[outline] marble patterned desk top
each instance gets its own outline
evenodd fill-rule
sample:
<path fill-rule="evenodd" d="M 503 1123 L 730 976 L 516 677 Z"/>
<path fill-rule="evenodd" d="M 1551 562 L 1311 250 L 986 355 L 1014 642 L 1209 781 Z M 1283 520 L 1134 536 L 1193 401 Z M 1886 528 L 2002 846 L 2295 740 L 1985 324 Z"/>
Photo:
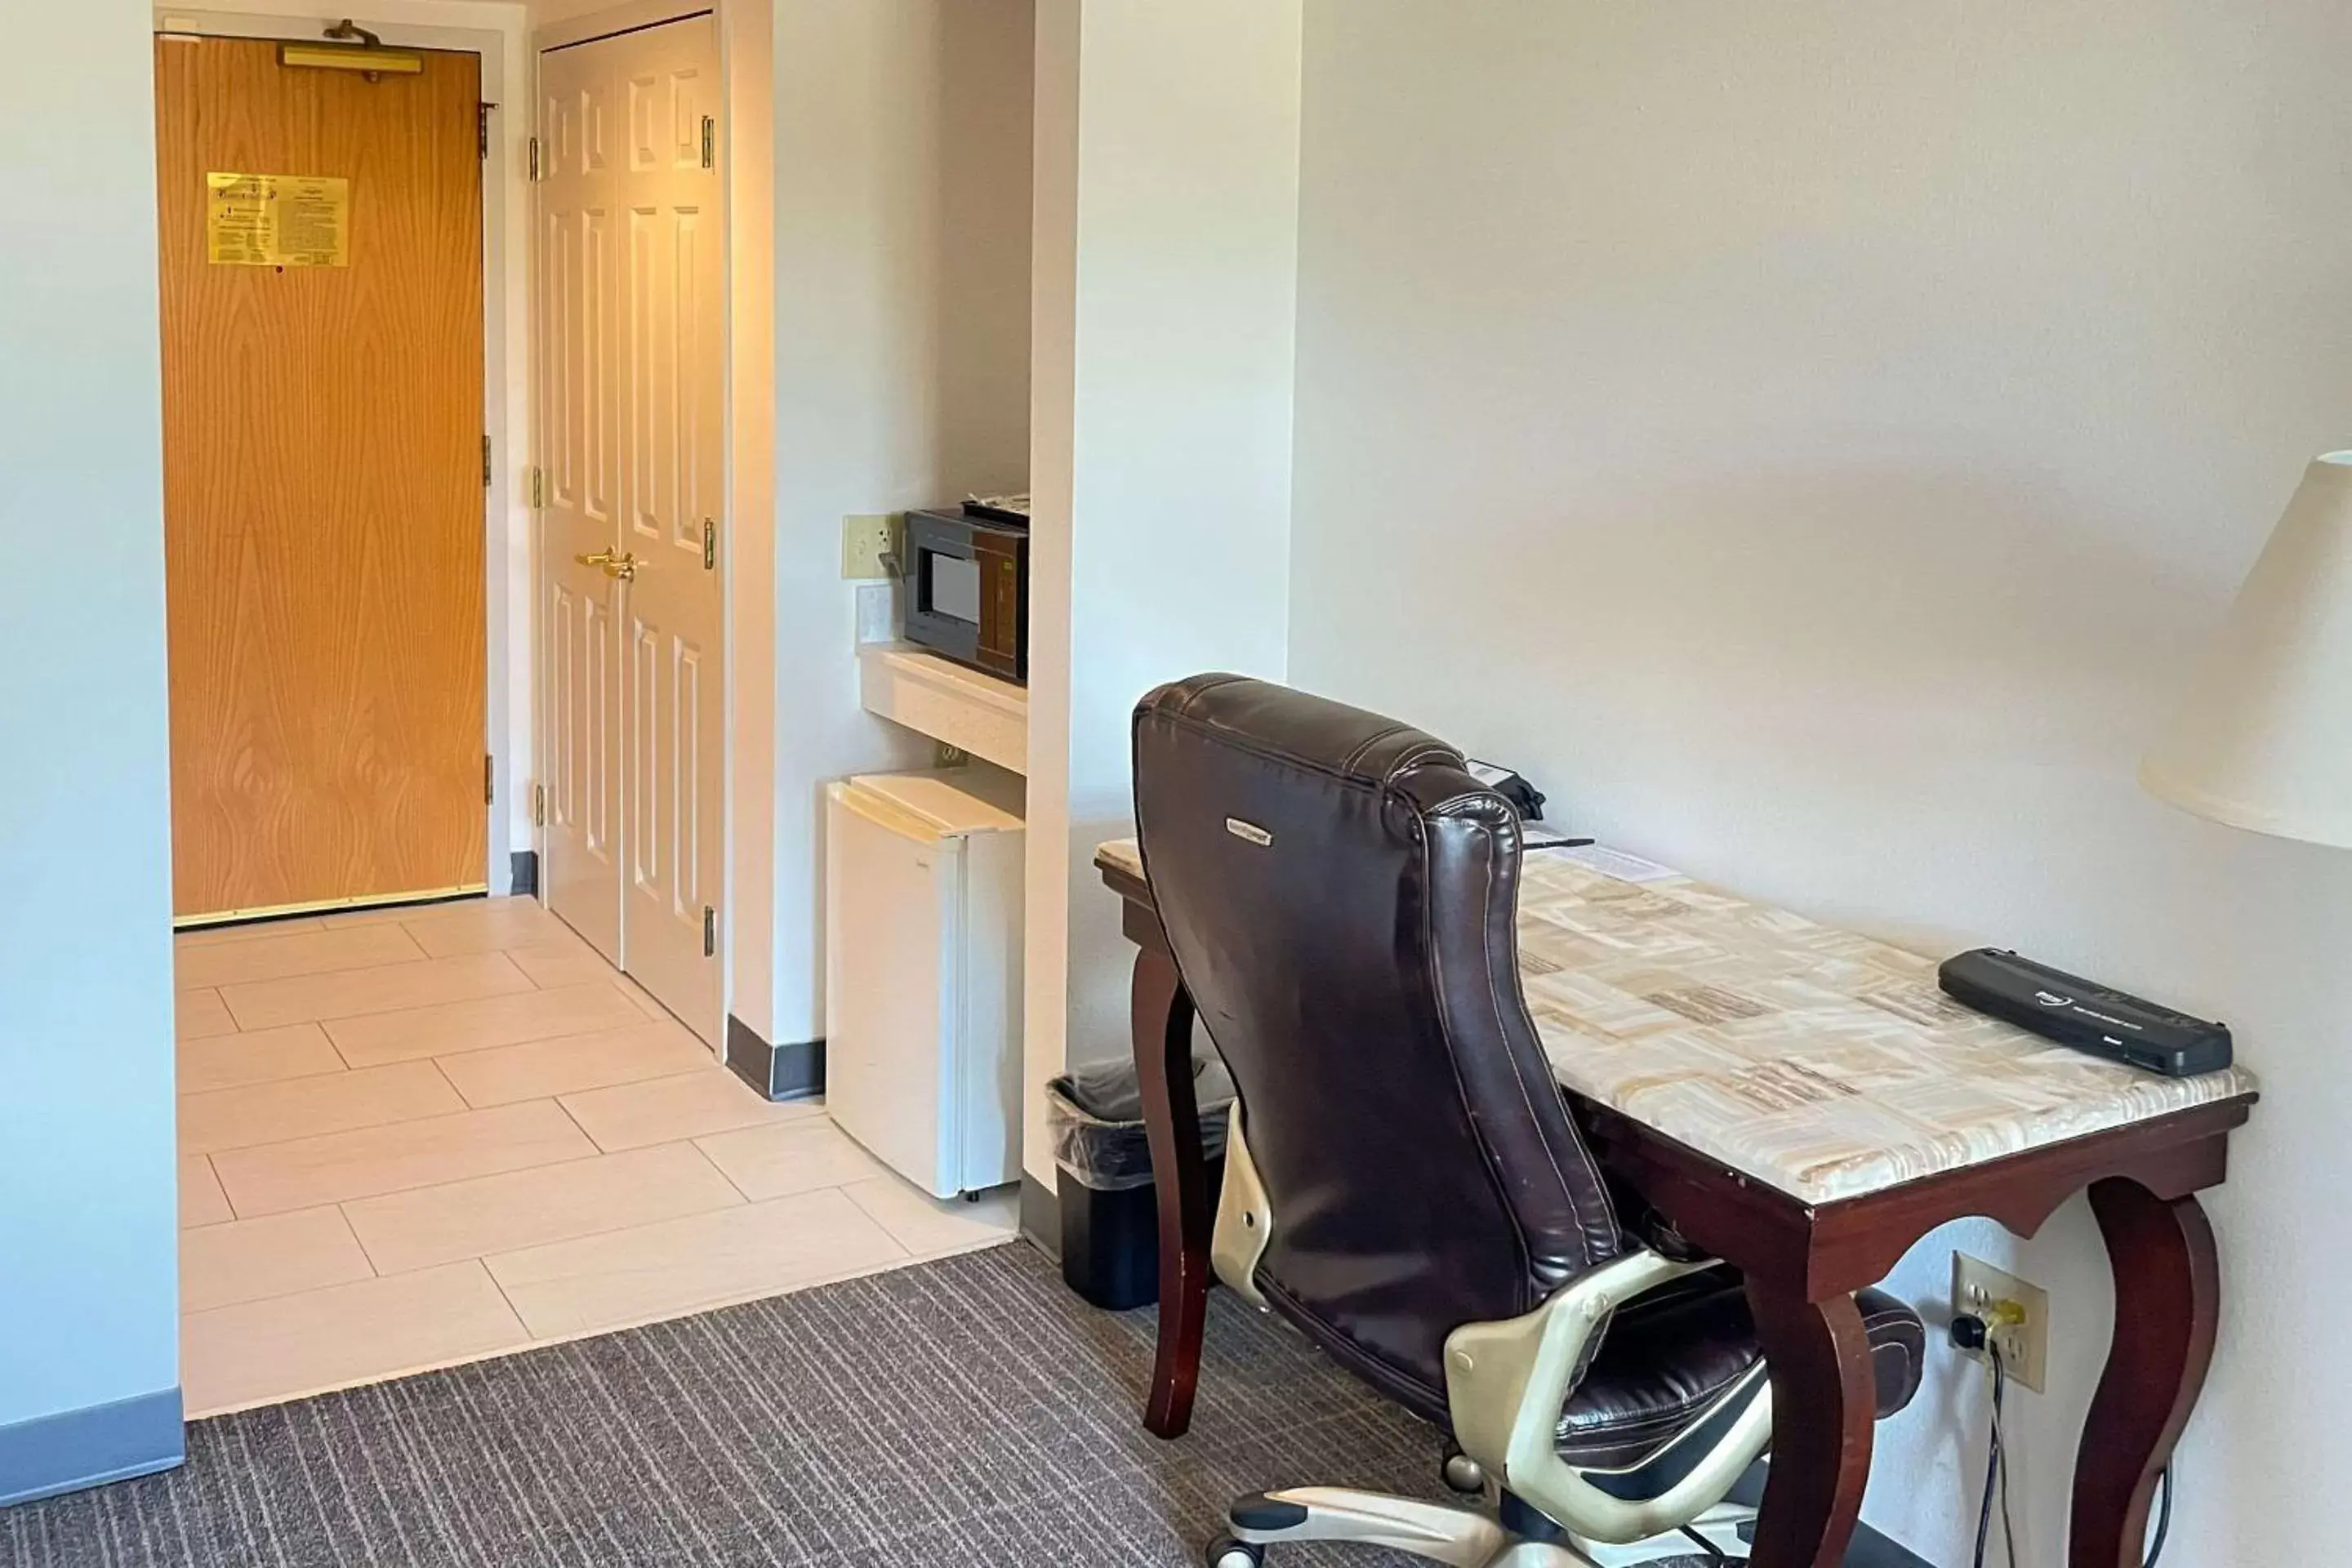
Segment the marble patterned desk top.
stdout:
<path fill-rule="evenodd" d="M 1811 1205 L 1861 1196 L 1912 1180 L 2257 1091 L 2257 1080 L 2242 1068 L 2178 1080 L 2098 1060 L 1958 1005 L 1937 988 L 1935 960 L 1717 889 L 1646 861 L 1598 847 L 1529 851 L 1524 861 L 1517 921 L 1523 994 L 1555 1072 L 1566 1088 Z M 1141 878 L 1140 854 L 1133 839 L 1102 845 L 1097 862 Z"/>

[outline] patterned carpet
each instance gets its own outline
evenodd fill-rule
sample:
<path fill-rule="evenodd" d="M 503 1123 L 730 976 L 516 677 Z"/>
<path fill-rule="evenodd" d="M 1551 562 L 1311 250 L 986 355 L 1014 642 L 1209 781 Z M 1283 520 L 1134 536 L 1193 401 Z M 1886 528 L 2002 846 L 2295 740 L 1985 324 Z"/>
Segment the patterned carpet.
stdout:
<path fill-rule="evenodd" d="M 1020 1244 L 762 1302 L 194 1426 L 183 1470 L 0 1511 L 0 1563 L 11 1568 L 310 1568 L 315 1565 L 824 1565 L 827 1568 L 1180 1568 L 1195 1563 L 1234 1495 L 1304 1481 L 1435 1493 L 1436 1436 L 1324 1362 L 1291 1331 L 1218 1294 L 1211 1321 L 1201 1404 L 1192 1434 L 1172 1445 L 1148 1436 L 1135 1414 L 1150 1360 L 1151 1313 L 1101 1314 L 1065 1291 L 1051 1264 Z M 1360 1549 L 1287 1548 L 1268 1567 L 1387 1568 L 1404 1560 Z"/>

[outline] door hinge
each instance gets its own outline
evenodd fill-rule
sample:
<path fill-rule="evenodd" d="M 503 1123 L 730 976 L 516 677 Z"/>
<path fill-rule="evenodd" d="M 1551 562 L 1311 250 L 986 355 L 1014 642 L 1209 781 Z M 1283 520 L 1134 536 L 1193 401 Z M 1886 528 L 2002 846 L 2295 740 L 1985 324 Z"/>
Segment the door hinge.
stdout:
<path fill-rule="evenodd" d="M 528 177 L 530 182 L 536 183 L 543 179 L 541 140 L 535 136 L 529 141 L 529 165 Z"/>
<path fill-rule="evenodd" d="M 544 784 L 533 785 L 533 818 L 534 826 L 544 826 L 546 822 L 546 798 Z"/>
<path fill-rule="evenodd" d="M 530 501 L 533 508 L 542 508 L 544 504 L 544 481 L 543 469 L 535 466 L 530 469 Z"/>
<path fill-rule="evenodd" d="M 703 911 L 703 950 L 705 958 L 715 956 L 716 949 L 716 920 L 715 908 L 706 905 Z"/>
<path fill-rule="evenodd" d="M 707 170 L 715 168 L 715 118 L 705 115 L 701 121 L 701 166 Z"/>
<path fill-rule="evenodd" d="M 490 147 L 489 113 L 497 107 L 494 103 L 479 102 L 477 107 L 478 140 L 478 156 L 487 161 Z"/>
<path fill-rule="evenodd" d="M 493 483 L 493 452 L 491 437 L 486 434 L 481 438 L 482 466 L 482 485 L 488 489 Z"/>
<path fill-rule="evenodd" d="M 716 526 L 714 519 L 706 518 L 703 526 L 703 566 L 706 571 L 715 569 L 716 558 Z"/>
<path fill-rule="evenodd" d="M 486 753 L 484 772 L 484 796 L 486 804 L 495 804 L 495 757 Z"/>

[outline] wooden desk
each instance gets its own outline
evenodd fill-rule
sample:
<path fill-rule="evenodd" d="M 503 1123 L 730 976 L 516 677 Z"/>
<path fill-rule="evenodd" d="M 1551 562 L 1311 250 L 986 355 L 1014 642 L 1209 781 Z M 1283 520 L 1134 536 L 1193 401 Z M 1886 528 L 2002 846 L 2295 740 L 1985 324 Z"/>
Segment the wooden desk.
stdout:
<path fill-rule="evenodd" d="M 2214 1238 L 2195 1194 L 2225 1179 L 2228 1134 L 2247 1121 L 2258 1087 L 2242 1070 L 2172 1081 L 2100 1063 L 1956 1006 L 1935 988 L 1931 961 L 1598 850 L 1530 854 L 1523 874 L 1518 920 L 1523 989 L 1556 1073 L 1582 1102 L 1596 1153 L 1696 1244 L 1742 1269 L 1774 1388 L 1772 1460 L 1750 1560 L 1756 1568 L 1830 1568 L 1843 1561 L 1867 1479 L 1874 1436 L 1872 1366 L 1852 1292 L 1883 1279 L 1917 1239 L 1948 1220 L 1981 1214 L 2029 1237 L 2072 1194 L 2087 1189 L 2110 1256 L 2122 1312 L 2077 1452 L 2069 1568 L 2137 1568 L 2155 1485 L 2200 1390 L 2214 1347 L 2220 1282 Z M 1157 1356 L 1145 1419 L 1153 1433 L 1174 1438 L 1190 1425 L 1204 1318 L 1214 1196 L 1206 1190 L 1190 1068 L 1193 1012 L 1166 943 L 1135 842 L 1103 845 L 1096 862 L 1137 945 L 1130 1017 L 1158 1185 L 1162 1296 Z"/>

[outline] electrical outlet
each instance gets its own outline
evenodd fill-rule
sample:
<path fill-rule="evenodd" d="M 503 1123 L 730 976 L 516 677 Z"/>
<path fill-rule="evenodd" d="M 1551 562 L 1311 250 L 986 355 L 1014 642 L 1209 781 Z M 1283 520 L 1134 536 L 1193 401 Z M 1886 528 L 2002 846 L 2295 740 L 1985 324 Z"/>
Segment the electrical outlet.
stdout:
<path fill-rule="evenodd" d="M 1958 1251 L 1953 1256 L 1952 1315 L 1972 1315 L 1986 1321 L 1992 1341 L 2000 1346 L 2008 1377 L 2036 1393 L 2045 1392 L 2049 1328 L 2049 1299 L 2047 1290 Z M 1974 1359 L 1988 1360 L 1983 1352 L 1968 1352 Z"/>
<path fill-rule="evenodd" d="M 896 553 L 901 521 L 898 514 L 851 514 L 844 517 L 842 576 L 848 580 L 869 580 L 885 578 L 893 575 L 884 559 Z"/>

